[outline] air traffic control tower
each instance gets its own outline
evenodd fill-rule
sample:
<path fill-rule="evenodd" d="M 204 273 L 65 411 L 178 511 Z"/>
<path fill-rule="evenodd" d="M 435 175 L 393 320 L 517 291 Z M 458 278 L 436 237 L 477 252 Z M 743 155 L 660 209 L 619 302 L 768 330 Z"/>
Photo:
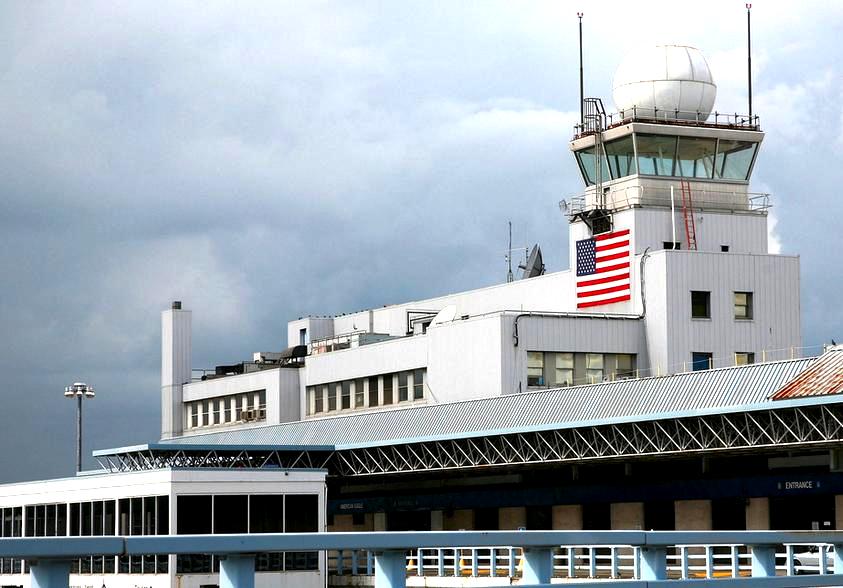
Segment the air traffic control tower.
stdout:
<path fill-rule="evenodd" d="M 570 144 L 587 189 L 567 206 L 570 223 L 570 267 L 575 271 L 577 307 L 581 310 L 644 314 L 651 366 L 669 366 L 669 371 L 688 360 L 697 368 L 715 356 L 738 350 L 737 363 L 763 360 L 754 353 L 799 339 L 799 271 L 797 258 L 769 255 L 767 218 L 769 195 L 749 192 L 750 178 L 763 136 L 757 116 L 715 112 L 716 85 L 702 52 L 688 46 L 662 45 L 631 53 L 618 67 L 613 82 L 613 96 L 617 112 L 608 115 L 600 99 L 584 98 L 581 121 Z M 619 243 L 627 243 L 633 254 L 629 266 L 617 262 L 622 253 Z M 710 350 L 687 357 L 687 348 Z"/>

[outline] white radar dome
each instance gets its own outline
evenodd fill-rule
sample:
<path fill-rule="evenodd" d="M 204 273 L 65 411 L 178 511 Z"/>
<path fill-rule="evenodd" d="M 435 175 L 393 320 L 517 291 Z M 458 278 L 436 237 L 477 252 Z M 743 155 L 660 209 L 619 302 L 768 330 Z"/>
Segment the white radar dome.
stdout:
<path fill-rule="evenodd" d="M 716 94 L 716 87 L 706 60 L 700 51 L 693 47 L 674 45 L 661 45 L 642 49 L 632 53 L 625 58 L 616 71 L 613 82 L 613 98 L 617 109 L 624 117 L 633 116 L 688 120 L 705 121 L 713 109 Z"/>

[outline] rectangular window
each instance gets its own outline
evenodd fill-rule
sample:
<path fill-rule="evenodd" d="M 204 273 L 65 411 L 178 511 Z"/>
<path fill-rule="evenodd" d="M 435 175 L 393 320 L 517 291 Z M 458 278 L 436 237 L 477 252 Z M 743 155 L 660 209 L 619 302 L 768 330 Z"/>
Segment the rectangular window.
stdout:
<path fill-rule="evenodd" d="M 383 377 L 383 401 L 384 405 L 389 405 L 393 403 L 394 375 L 395 374 L 388 374 Z"/>
<path fill-rule="evenodd" d="M 575 152 L 585 183 L 589 186 L 595 184 L 596 178 L 596 164 L 595 147 L 586 149 Z M 607 163 L 606 157 L 601 157 L 601 166 L 602 174 L 601 179 L 605 181 L 610 179 L 609 171 Z"/>
<path fill-rule="evenodd" d="M 327 411 L 333 411 L 337 410 L 337 385 L 333 383 L 328 385 L 328 404 Z"/>
<path fill-rule="evenodd" d="M 130 525 L 131 535 L 143 535 L 143 502 L 142 498 L 138 497 L 130 499 Z"/>
<path fill-rule="evenodd" d="M 558 386 L 569 386 L 573 384 L 574 378 L 574 353 L 555 353 L 555 379 L 554 384 Z"/>
<path fill-rule="evenodd" d="M 716 139 L 680 137 L 678 142 L 677 175 L 684 177 L 699 178 L 711 178 L 713 173 Z"/>
<path fill-rule="evenodd" d="M 720 248 L 721 248 L 721 252 L 729 252 L 730 248 L 730 246 L 728 245 L 721 245 Z"/>
<path fill-rule="evenodd" d="M 379 403 L 378 398 L 378 377 L 368 377 L 368 392 L 369 406 L 372 407 L 378 406 Z"/>
<path fill-rule="evenodd" d="M 633 355 L 629 354 L 616 354 L 616 379 L 626 379 L 634 377 L 634 366 Z"/>
<path fill-rule="evenodd" d="M 283 520 L 284 516 L 283 495 L 277 494 L 271 495 L 250 495 L 250 522 L 249 533 L 284 533 Z"/>
<path fill-rule="evenodd" d="M 706 291 L 691 291 L 691 318 L 711 318 L 710 307 L 710 292 Z"/>
<path fill-rule="evenodd" d="M 595 383 L 603 381 L 604 367 L 604 357 L 602 354 L 586 353 L 586 377 L 588 383 Z"/>
<path fill-rule="evenodd" d="M 317 495 L 286 495 L 285 500 L 285 520 L 284 531 L 288 533 L 309 532 L 319 532 L 318 524 L 319 508 Z M 318 569 L 318 552 L 286 552 L 284 556 L 284 566 L 287 571 L 300 570 L 313 570 Z"/>
<path fill-rule="evenodd" d="M 409 372 L 404 371 L 398 373 L 398 402 L 409 401 Z"/>
<path fill-rule="evenodd" d="M 365 408 L 364 379 L 358 379 L 354 381 L 354 389 L 355 387 L 354 396 L 355 400 L 354 405 L 355 408 Z"/>
<path fill-rule="evenodd" d="M 212 401 L 214 406 L 214 424 L 221 424 L 221 410 L 222 400 L 216 400 Z"/>
<path fill-rule="evenodd" d="M 720 139 L 718 146 L 717 155 L 715 161 L 715 177 L 720 179 L 747 180 L 751 164 L 757 147 L 757 143 Z"/>
<path fill-rule="evenodd" d="M 257 394 L 258 410 L 266 411 L 266 390 L 260 390 Z"/>
<path fill-rule="evenodd" d="M 692 370 L 695 371 L 706 370 L 712 368 L 713 358 L 712 353 L 700 352 L 692 352 Z"/>
<path fill-rule="evenodd" d="M 746 365 L 755 363 L 755 356 L 754 352 L 735 352 L 735 365 Z"/>
<path fill-rule="evenodd" d="M 214 533 L 219 534 L 248 533 L 248 495 L 215 495 L 214 500 L 213 510 L 214 512 Z"/>
<path fill-rule="evenodd" d="M 130 515 L 129 499 L 121 499 L 118 501 L 119 511 L 119 527 L 118 534 L 124 536 L 130 534 L 129 527 L 129 513 Z"/>
<path fill-rule="evenodd" d="M 56 536 L 67 536 L 67 504 L 58 504 L 56 512 Z"/>
<path fill-rule="evenodd" d="M 544 355 L 542 352 L 532 351 L 527 351 L 527 386 L 544 386 L 544 377 L 543 373 L 544 369 Z"/>
<path fill-rule="evenodd" d="M 114 500 L 108 500 L 103 503 L 103 535 L 112 536 L 116 534 L 116 526 L 115 528 L 116 521 L 115 517 L 116 513 L 116 505 Z"/>
<path fill-rule="evenodd" d="M 620 178 L 637 173 L 634 151 L 632 135 L 622 138 L 604 143 L 604 147 L 609 165 L 613 178 Z"/>
<path fill-rule="evenodd" d="M 306 398 L 306 414 L 311 415 L 316 412 L 315 407 L 315 387 L 307 387 Z"/>
<path fill-rule="evenodd" d="M 191 427 L 195 428 L 199 426 L 199 408 L 196 402 L 190 404 L 191 414 L 190 416 L 191 420 Z"/>
<path fill-rule="evenodd" d="M 35 506 L 25 506 L 26 522 L 26 527 L 25 536 L 30 537 L 35 537 Z"/>
<path fill-rule="evenodd" d="M 201 401 L 202 409 L 202 419 L 201 426 L 206 426 L 210 424 L 209 416 L 210 406 L 210 401 L 206 400 L 207 401 Z"/>
<path fill-rule="evenodd" d="M 426 369 L 417 369 L 413 371 L 413 399 L 415 400 L 424 399 L 424 381 Z"/>
<path fill-rule="evenodd" d="M 734 317 L 738 320 L 749 320 L 753 318 L 753 292 L 734 292 Z"/>
<path fill-rule="evenodd" d="M 183 495 L 177 497 L 177 534 L 212 534 L 212 497 L 209 495 Z"/>
<path fill-rule="evenodd" d="M 92 535 L 97 536 L 103 535 L 103 501 L 96 501 L 92 503 L 92 517 L 93 521 L 92 528 Z"/>
<path fill-rule="evenodd" d="M 680 250 L 681 248 L 681 243 L 679 242 L 670 242 L 666 241 L 662 243 L 665 250 Z"/>
<path fill-rule="evenodd" d="M 230 398 L 225 398 L 222 400 L 223 406 L 223 423 L 227 423 L 231 422 L 231 405 Z"/>
<path fill-rule="evenodd" d="M 639 173 L 646 175 L 672 176 L 676 149 L 677 137 L 654 135 L 645 135 L 637 134 L 636 138 L 638 154 L 638 165 Z"/>
<path fill-rule="evenodd" d="M 324 386 L 318 386 L 313 388 L 314 398 L 314 413 L 320 413 L 324 412 Z"/>
<path fill-rule="evenodd" d="M 343 381 L 341 384 L 341 398 L 342 402 L 341 407 L 343 409 L 347 409 L 351 408 L 351 381 Z"/>
<path fill-rule="evenodd" d="M 307 329 L 302 327 L 299 331 L 299 345 L 306 345 L 307 343 Z"/>

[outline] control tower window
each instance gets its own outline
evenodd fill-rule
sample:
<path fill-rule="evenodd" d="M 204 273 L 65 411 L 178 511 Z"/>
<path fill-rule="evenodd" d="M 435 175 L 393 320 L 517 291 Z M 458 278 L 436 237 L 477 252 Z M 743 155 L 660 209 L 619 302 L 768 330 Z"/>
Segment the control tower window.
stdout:
<path fill-rule="evenodd" d="M 677 175 L 684 177 L 701 178 L 711 178 L 713 173 L 716 143 L 716 139 L 711 139 L 687 137 L 680 137 L 678 141 L 677 164 Z"/>
<path fill-rule="evenodd" d="M 633 140 L 631 135 L 626 137 L 605 143 L 604 146 L 610 170 L 613 178 L 619 178 L 635 174 L 637 170 L 635 159 Z"/>
<path fill-rule="evenodd" d="M 640 174 L 650 175 L 669 176 L 673 175 L 673 168 L 677 141 L 676 137 L 653 135 L 637 135 L 638 167 Z"/>
<path fill-rule="evenodd" d="M 757 143 L 720 139 L 715 162 L 715 178 L 731 180 L 747 180 L 749 175 L 750 168 L 757 148 Z"/>
<path fill-rule="evenodd" d="M 595 150 L 594 147 L 575 152 L 586 185 L 589 186 L 596 184 L 596 163 Z M 602 179 L 603 181 L 611 179 L 605 157 L 601 157 Z"/>

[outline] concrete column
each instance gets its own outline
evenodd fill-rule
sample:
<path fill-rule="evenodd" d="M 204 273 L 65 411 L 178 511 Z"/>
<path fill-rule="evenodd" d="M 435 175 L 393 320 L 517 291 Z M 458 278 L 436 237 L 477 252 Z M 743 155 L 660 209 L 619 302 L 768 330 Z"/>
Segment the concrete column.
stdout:
<path fill-rule="evenodd" d="M 375 575 L 374 584 L 375 588 L 406 588 L 406 564 L 405 553 L 402 551 L 387 551 L 375 554 Z"/>
<path fill-rule="evenodd" d="M 442 529 L 446 531 L 465 530 L 474 530 L 474 511 L 470 509 L 459 509 L 461 510 L 456 510 L 443 518 L 444 528 Z"/>
<path fill-rule="evenodd" d="M 765 497 L 756 497 L 748 499 L 746 510 L 746 530 L 770 530 L 770 521 L 769 498 Z M 836 511 L 841 512 L 840 507 Z"/>
<path fill-rule="evenodd" d="M 30 584 L 31 588 L 65 588 L 69 587 L 70 561 L 59 561 L 45 560 L 37 562 L 30 562 Z"/>
<path fill-rule="evenodd" d="M 230 555 L 220 559 L 219 584 L 220 588 L 254 588 L 255 584 L 255 555 Z"/>
<path fill-rule="evenodd" d="M 554 505 L 552 508 L 552 526 L 553 530 L 583 530 L 582 505 Z"/>
<path fill-rule="evenodd" d="M 330 532 L 349 532 L 354 530 L 353 520 L 353 516 L 349 514 L 338 515 L 338 514 L 333 516 L 333 525 L 329 529 Z"/>
<path fill-rule="evenodd" d="M 775 561 L 775 548 L 771 546 L 751 546 L 751 569 L 752 577 L 772 577 L 776 576 Z"/>
<path fill-rule="evenodd" d="M 516 530 L 520 527 L 526 527 L 526 507 L 501 507 L 499 510 L 499 530 Z"/>
<path fill-rule="evenodd" d="M 835 529 L 839 530 L 843 530 L 843 495 L 835 495 Z"/>
<path fill-rule="evenodd" d="M 374 531 L 387 531 L 387 524 L 386 513 L 378 512 L 374 513 L 373 520 Z"/>
<path fill-rule="evenodd" d="M 644 506 L 643 502 L 627 502 L 625 503 L 612 503 L 610 506 L 611 530 L 642 530 L 644 527 Z"/>
<path fill-rule="evenodd" d="M 703 530 L 712 530 L 712 509 L 710 500 L 677 500 L 675 503 L 675 528 L 678 531 Z"/>
<path fill-rule="evenodd" d="M 524 548 L 523 553 L 523 559 L 524 563 L 521 584 L 549 584 L 552 576 L 552 551 L 549 549 L 537 548 Z"/>
<path fill-rule="evenodd" d="M 183 431 L 183 384 L 191 382 L 191 311 L 181 309 L 181 302 L 175 301 L 171 309 L 162 312 L 162 348 L 161 381 L 162 392 L 161 401 L 162 427 L 161 438 L 169 438 L 181 435 Z"/>
<path fill-rule="evenodd" d="M 666 550 L 662 547 L 644 547 L 640 549 L 640 579 L 644 581 L 662 580 L 666 580 Z"/>
<path fill-rule="evenodd" d="M 431 524 L 431 531 L 439 531 L 444 530 L 444 522 L 443 511 L 439 510 L 430 510 Z"/>

